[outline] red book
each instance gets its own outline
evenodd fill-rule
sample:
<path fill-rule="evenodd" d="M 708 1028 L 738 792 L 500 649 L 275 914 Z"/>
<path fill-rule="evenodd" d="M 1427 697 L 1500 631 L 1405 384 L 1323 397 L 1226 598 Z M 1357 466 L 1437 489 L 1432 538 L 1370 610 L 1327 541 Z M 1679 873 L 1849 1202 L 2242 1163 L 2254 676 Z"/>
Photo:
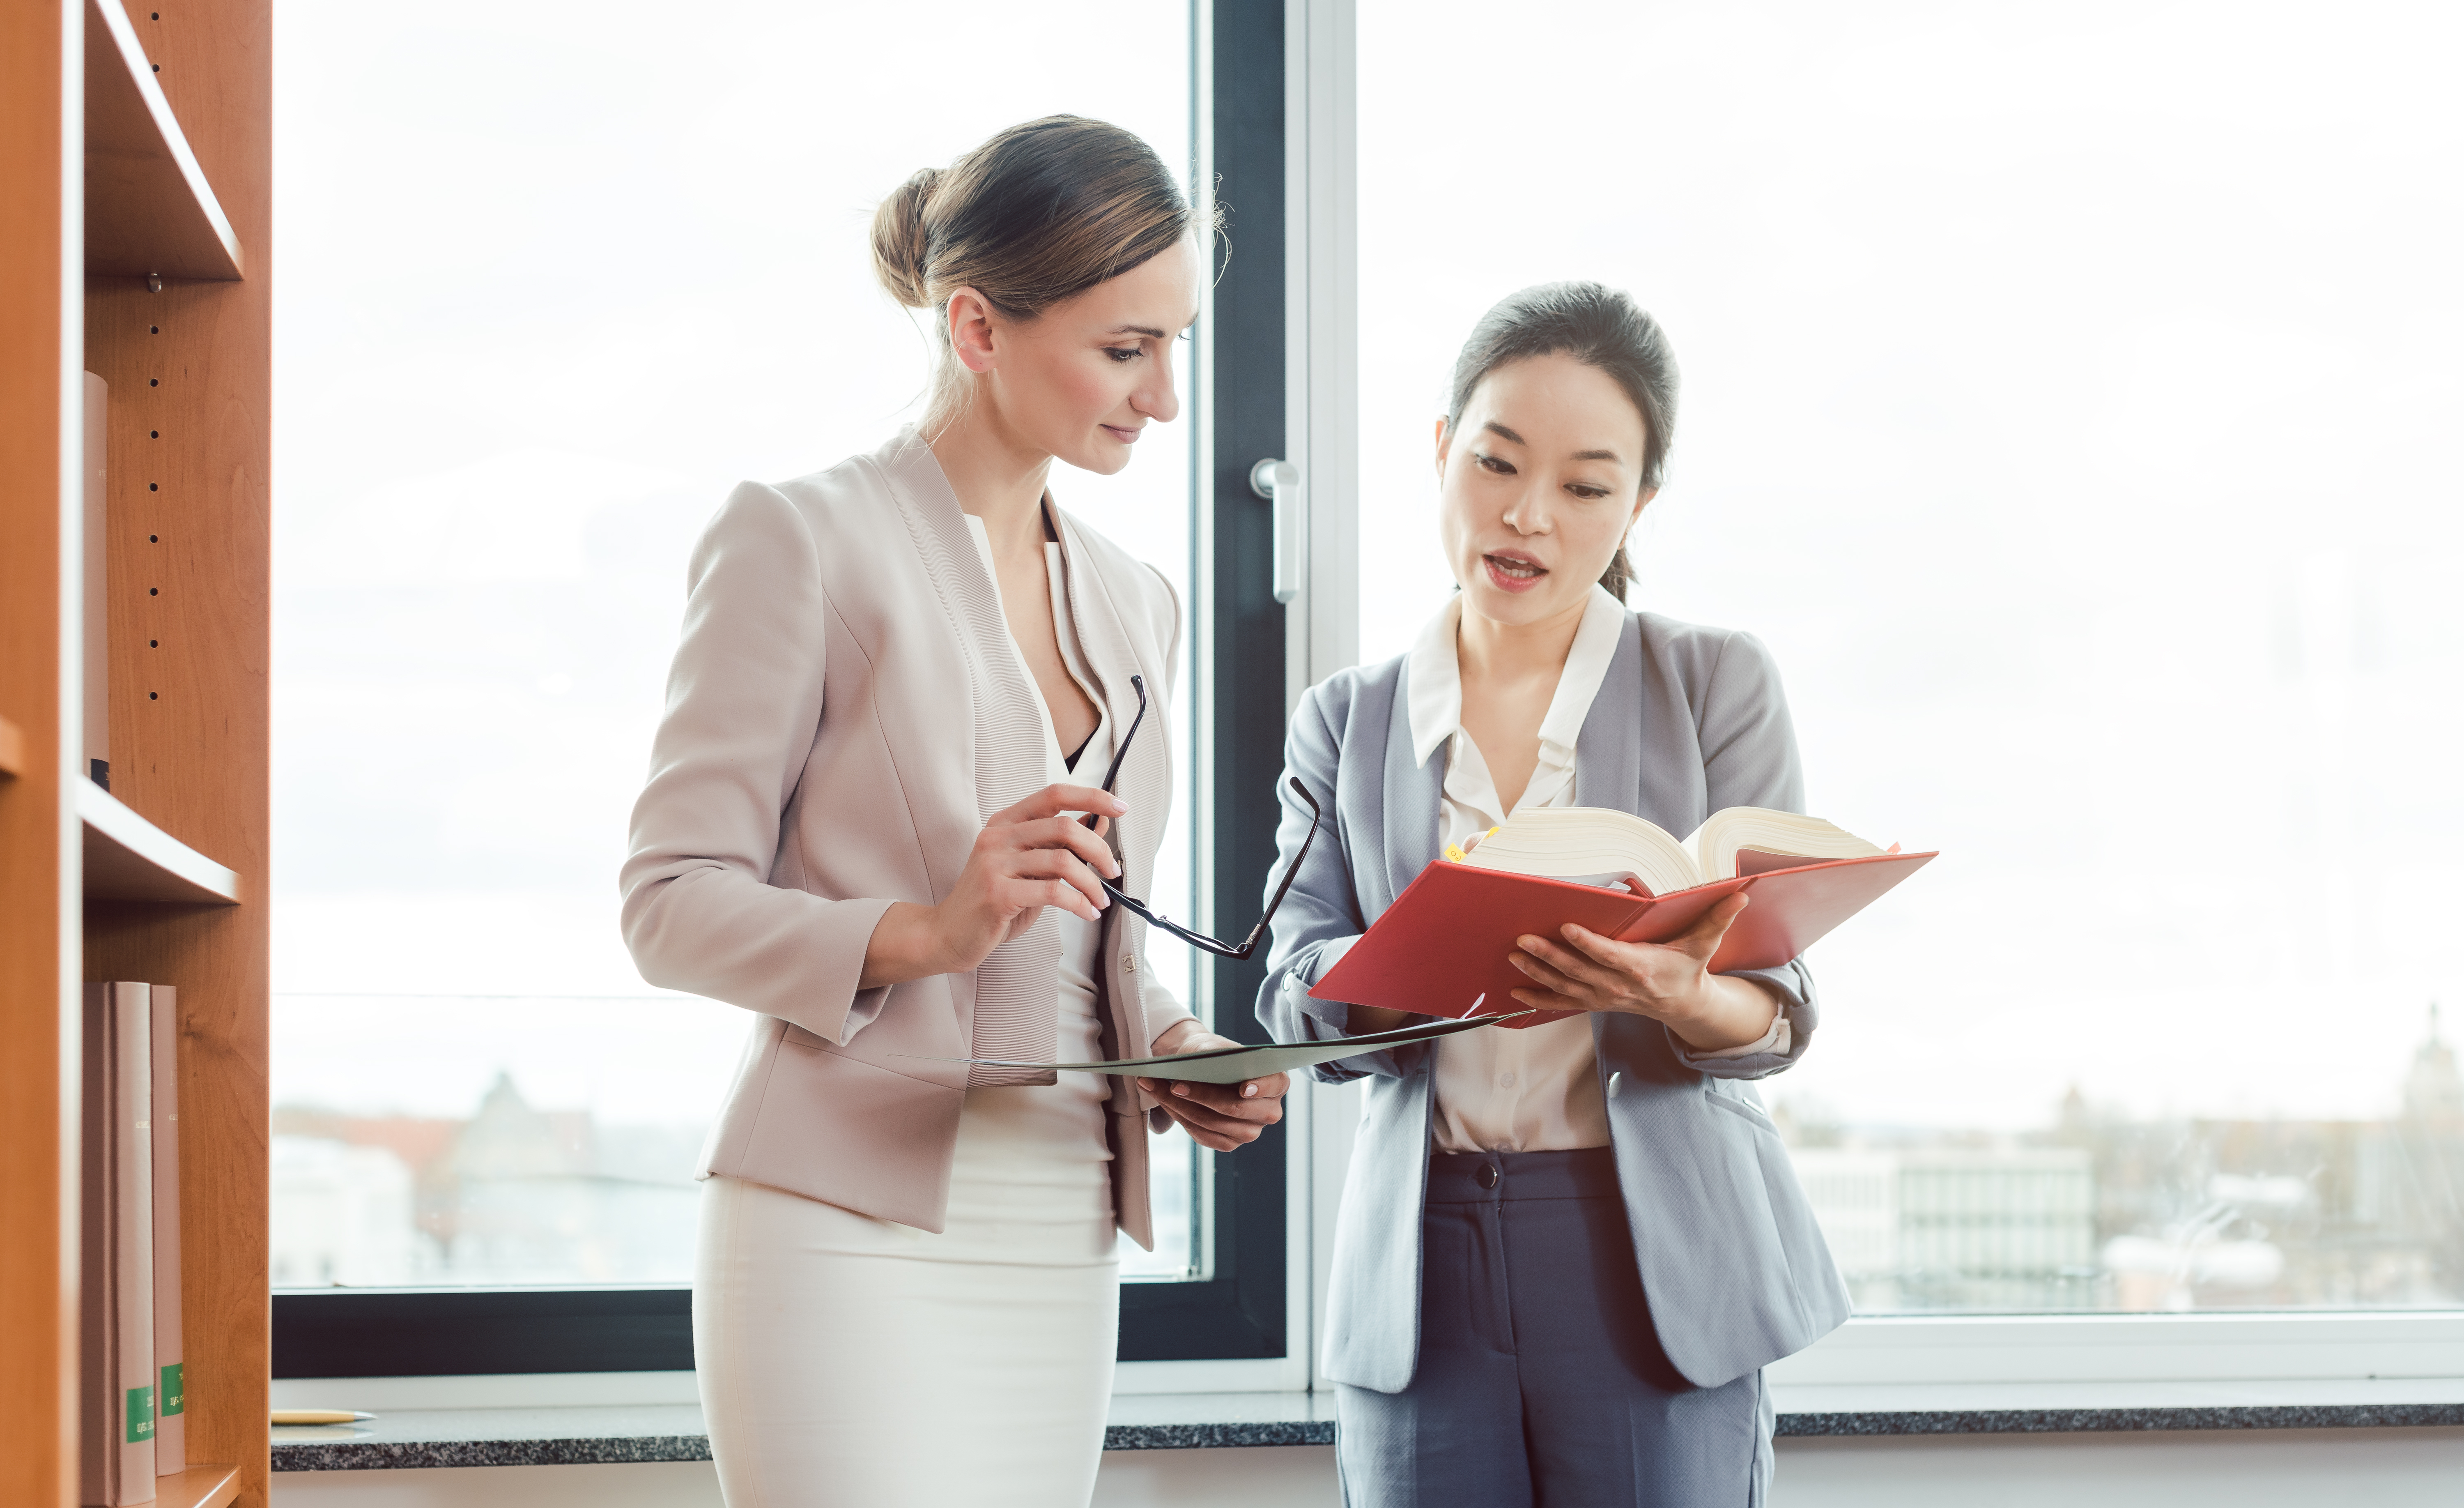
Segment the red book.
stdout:
<path fill-rule="evenodd" d="M 1516 817 L 1464 861 L 1449 858 L 1431 863 L 1309 993 L 1316 998 L 1445 1017 L 1521 1009 L 1511 991 L 1534 987 L 1508 960 L 1524 934 L 1557 940 L 1567 922 L 1625 942 L 1666 942 L 1687 931 L 1726 896 L 1744 891 L 1750 904 L 1733 922 L 1708 966 L 1715 972 L 1781 966 L 1938 855 L 1883 852 L 1843 833 L 1827 847 L 1864 849 L 1854 856 L 1812 859 L 1730 844 L 1703 848 L 1701 832 L 1682 846 L 1661 834 L 1667 847 L 1717 854 L 1731 876 L 1650 895 L 1638 877 L 1632 890 L 1482 866 L 1480 862 L 1650 872 L 1665 880 L 1680 860 L 1623 852 L 1573 838 L 1529 842 L 1532 814 L 1562 834 L 1573 832 L 1588 814 L 1583 809 L 1558 809 Z M 1575 1012 L 1542 1011 L 1512 1025 L 1526 1028 Z M 1622 813 L 1610 813 L 1621 827 L 1649 827 Z"/>

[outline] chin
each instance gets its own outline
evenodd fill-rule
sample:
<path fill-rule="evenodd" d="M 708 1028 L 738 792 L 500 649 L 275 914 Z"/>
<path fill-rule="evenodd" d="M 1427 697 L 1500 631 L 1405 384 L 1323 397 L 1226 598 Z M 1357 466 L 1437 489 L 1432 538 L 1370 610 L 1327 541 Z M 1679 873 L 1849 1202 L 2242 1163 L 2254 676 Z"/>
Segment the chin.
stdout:
<path fill-rule="evenodd" d="M 1056 457 L 1076 470 L 1103 476 L 1111 476 L 1123 471 L 1132 460 L 1131 448 L 1106 438 L 1099 438 L 1085 443 L 1071 452 L 1056 452 Z"/>

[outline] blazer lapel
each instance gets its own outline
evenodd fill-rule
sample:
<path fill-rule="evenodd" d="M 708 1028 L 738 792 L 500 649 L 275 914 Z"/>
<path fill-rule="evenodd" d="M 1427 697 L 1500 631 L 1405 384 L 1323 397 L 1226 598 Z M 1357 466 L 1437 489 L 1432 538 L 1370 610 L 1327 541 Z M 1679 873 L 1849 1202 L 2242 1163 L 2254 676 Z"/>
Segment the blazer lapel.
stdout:
<path fill-rule="evenodd" d="M 1384 894 L 1375 898 L 1368 920 L 1374 920 L 1438 854 L 1441 816 L 1441 804 L 1448 752 L 1441 744 L 1424 765 L 1415 765 L 1410 719 L 1407 661 L 1396 676 L 1387 721 L 1382 819 L 1387 885 Z"/>
<path fill-rule="evenodd" d="M 1641 676 L 1642 658 L 1639 618 L 1628 612 L 1613 659 L 1585 719 L 1576 743 L 1575 803 L 1640 813 L 1643 779 L 1642 753 L 1645 739 L 1640 724 L 1643 709 Z"/>

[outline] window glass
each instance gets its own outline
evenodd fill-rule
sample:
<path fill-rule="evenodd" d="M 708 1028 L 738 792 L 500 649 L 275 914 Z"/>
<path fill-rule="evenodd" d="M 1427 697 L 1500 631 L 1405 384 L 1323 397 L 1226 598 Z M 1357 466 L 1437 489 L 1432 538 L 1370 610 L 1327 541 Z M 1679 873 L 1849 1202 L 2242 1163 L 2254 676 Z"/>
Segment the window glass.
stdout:
<path fill-rule="evenodd" d="M 276 405 L 274 1279 L 276 1285 L 680 1282 L 690 1276 L 696 1154 L 749 1027 L 744 1011 L 645 987 L 618 937 L 616 877 L 680 619 L 688 548 L 737 480 L 799 477 L 876 446 L 914 416 L 930 372 L 930 329 L 879 293 L 869 259 L 871 207 L 904 179 L 1023 119 L 1069 111 L 1136 129 L 1172 164 L 1190 161 L 1190 19 L 1186 7 L 959 3 L 918 11 L 761 1 L 691 9 L 621 1 L 587 17 L 535 0 L 456 0 L 392 11 L 310 0 L 278 13 Z M 1132 468 L 1110 479 L 1055 469 L 1056 499 L 1189 590 L 1192 423 L 1151 430 Z M 1132 1275 L 1177 1277 L 1191 1269 L 1192 1145 L 1178 1131 L 1157 1141 L 1156 1253 L 1125 1252 Z M 1191 915 L 1188 805 L 1176 804 L 1153 900 L 1170 916 Z M 1188 950 L 1160 944 L 1151 962 L 1186 997 Z"/>
<path fill-rule="evenodd" d="M 1641 609 L 1758 634 L 1786 675 L 1814 811 L 1876 841 L 1943 851 L 1937 864 L 1814 950 L 1821 1036 L 1801 1067 L 1762 1086 L 1865 1310 L 2151 1310 L 2453 1304 L 2464 1295 L 2464 1086 L 2431 1002 L 2457 1003 L 2451 920 L 2464 906 L 2464 805 L 2453 770 L 2464 731 L 2464 522 L 2453 473 L 2464 233 L 2457 15 L 2428 6 L 1731 4 L 1481 6 L 1361 0 L 1359 86 L 1362 424 L 1363 658 L 1400 654 L 1450 587 L 1434 542 L 1431 427 L 1457 345 L 1493 299 L 1543 279 L 1590 277 L 1629 290 L 1668 327 L 1685 380 L 1668 485 L 1635 536 Z"/>

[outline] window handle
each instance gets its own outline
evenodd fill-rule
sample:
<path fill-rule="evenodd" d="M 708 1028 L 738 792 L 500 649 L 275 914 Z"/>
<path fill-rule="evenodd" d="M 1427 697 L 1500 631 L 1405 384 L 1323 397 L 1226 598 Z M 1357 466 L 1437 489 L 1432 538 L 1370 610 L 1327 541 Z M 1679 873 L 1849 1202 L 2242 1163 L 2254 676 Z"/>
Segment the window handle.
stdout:
<path fill-rule="evenodd" d="M 1303 532 L 1300 516 L 1302 499 L 1300 469 L 1290 461 L 1275 458 L 1259 459 L 1250 472 L 1250 483 L 1254 494 L 1271 502 L 1273 509 L 1273 596 L 1280 605 L 1294 602 L 1300 590 Z"/>

